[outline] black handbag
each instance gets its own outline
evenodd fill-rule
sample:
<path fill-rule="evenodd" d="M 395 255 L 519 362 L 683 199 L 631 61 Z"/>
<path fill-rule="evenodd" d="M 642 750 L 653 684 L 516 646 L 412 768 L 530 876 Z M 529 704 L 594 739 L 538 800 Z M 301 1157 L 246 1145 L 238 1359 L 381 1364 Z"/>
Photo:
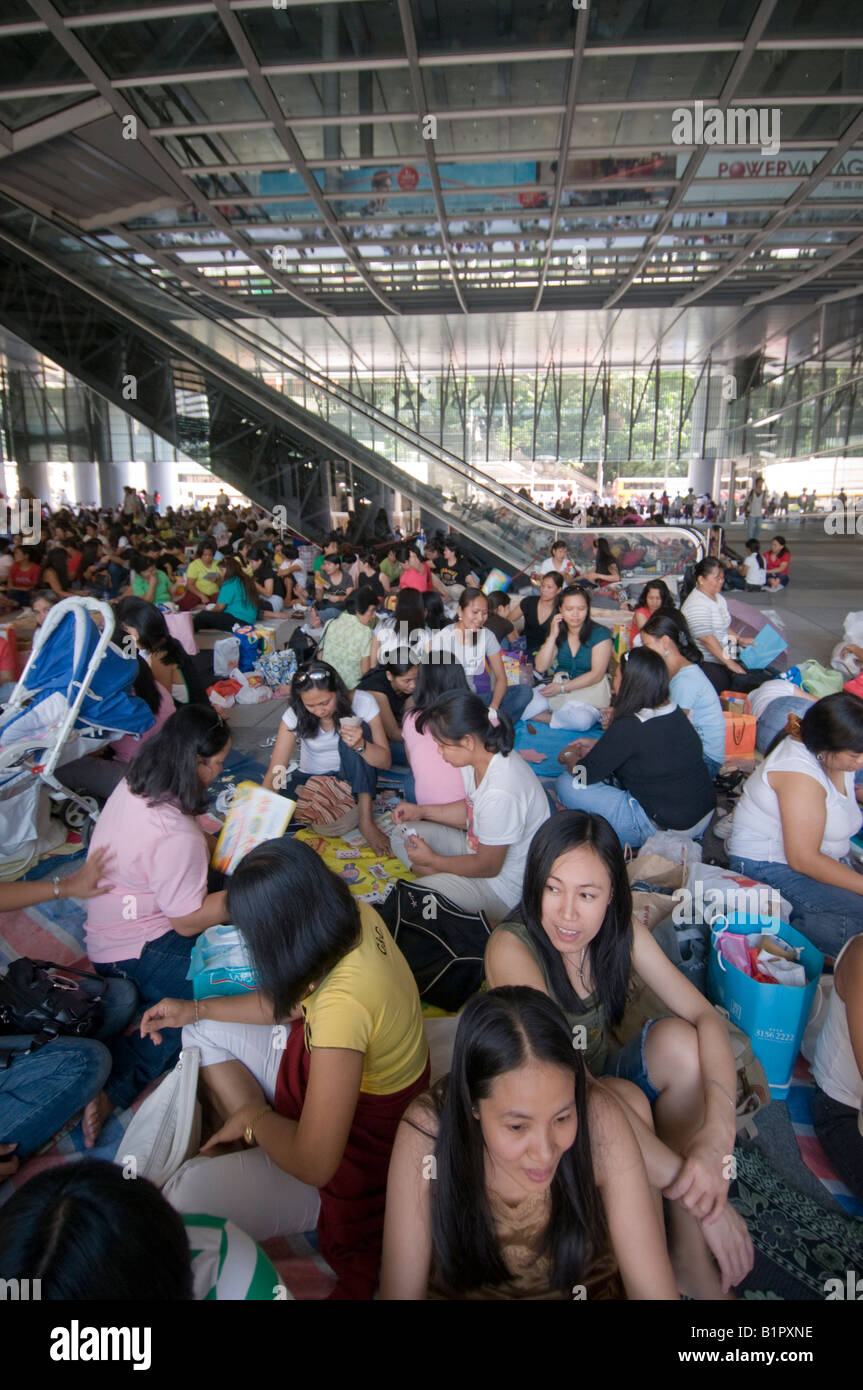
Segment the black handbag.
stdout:
<path fill-rule="evenodd" d="M 424 885 L 398 880 L 386 899 L 377 908 L 406 959 L 416 980 L 422 1000 L 451 1013 L 457 1012 L 467 1000 L 480 989 L 484 976 L 484 952 L 492 929 L 484 913 L 468 911 L 459 907 L 441 893 Z"/>
<path fill-rule="evenodd" d="M 8 1066 L 12 1057 L 34 1052 L 58 1036 L 91 1037 L 100 1027 L 104 1019 L 103 1000 L 107 984 L 100 976 L 43 961 L 20 958 L 11 963 L 5 975 L 0 976 L 0 1035 L 33 1034 L 33 1040 L 27 1049 L 0 1049 L 0 1066 Z"/>

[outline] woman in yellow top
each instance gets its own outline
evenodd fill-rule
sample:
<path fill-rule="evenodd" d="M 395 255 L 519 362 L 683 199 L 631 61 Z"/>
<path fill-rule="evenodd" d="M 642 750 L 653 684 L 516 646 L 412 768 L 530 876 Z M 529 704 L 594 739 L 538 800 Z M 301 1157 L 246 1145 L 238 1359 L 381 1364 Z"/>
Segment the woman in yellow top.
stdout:
<path fill-rule="evenodd" d="M 161 1043 L 160 1028 L 183 1026 L 183 1045 L 201 1048 L 203 1090 L 221 1124 L 201 1152 L 210 1153 L 236 1141 L 259 1145 L 258 1150 L 190 1160 L 167 1185 L 164 1194 L 179 1210 L 227 1216 L 256 1239 L 310 1229 L 317 1222 L 320 1249 L 339 1277 L 333 1298 L 372 1299 L 377 1285 L 389 1158 L 403 1109 L 429 1084 L 429 1059 L 417 986 L 405 960 L 378 914 L 367 904 L 355 902 L 345 885 L 304 842 L 287 837 L 255 847 L 228 880 L 228 917 L 241 931 L 255 969 L 259 990 L 249 994 L 190 1001 L 166 999 L 143 1014 L 141 1033 Z"/>
<path fill-rule="evenodd" d="M 196 558 L 192 560 L 186 571 L 185 580 L 186 592 L 179 604 L 180 611 L 190 611 L 206 604 L 213 602 L 221 586 L 221 577 L 215 559 L 215 547 L 211 538 L 205 538 L 197 547 Z"/>

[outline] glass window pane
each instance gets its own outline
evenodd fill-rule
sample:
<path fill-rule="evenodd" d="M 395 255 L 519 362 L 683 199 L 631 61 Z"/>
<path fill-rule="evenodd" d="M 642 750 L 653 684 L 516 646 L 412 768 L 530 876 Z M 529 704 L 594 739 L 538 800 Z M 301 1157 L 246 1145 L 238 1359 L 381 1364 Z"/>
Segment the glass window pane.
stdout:
<path fill-rule="evenodd" d="M 240 68 L 239 58 L 217 17 L 201 15 L 82 28 L 77 36 L 111 78 L 133 77 L 152 73 L 196 71 L 212 68 Z"/>
<path fill-rule="evenodd" d="M 300 126 L 294 132 L 306 159 L 313 161 L 336 158 L 353 159 L 383 159 L 412 158 L 425 155 L 425 143 L 415 122 L 357 125 L 349 122 L 338 126 L 323 127 Z"/>
<path fill-rule="evenodd" d="M 783 95 L 812 95 L 817 99 L 818 95 L 827 92 L 835 94 L 846 91 L 859 93 L 861 89 L 861 65 L 859 51 L 852 50 L 807 48 L 787 51 L 775 49 L 758 51 L 753 54 L 743 76 L 736 97 L 758 97 L 764 100 L 778 99 Z"/>
<path fill-rule="evenodd" d="M 395 0 L 365 0 L 361 3 L 292 6 L 287 9 L 266 9 L 237 12 L 251 43 L 262 65 L 298 62 L 304 59 L 315 61 L 362 57 L 368 55 L 392 57 L 405 55 L 402 31 Z"/>
<path fill-rule="evenodd" d="M 437 157 L 485 152 L 493 155 L 511 150 L 539 152 L 560 147 L 560 116 L 535 117 L 519 116 L 461 120 L 440 119 L 434 147 Z"/>
<path fill-rule="evenodd" d="M 669 99 L 712 99 L 718 96 L 736 55 L 731 52 L 687 54 L 596 57 L 588 55 L 583 63 L 578 96 L 579 102 Z"/>
<path fill-rule="evenodd" d="M 87 94 L 81 93 L 62 96 L 50 96 L 19 99 L 5 99 L 0 102 L 0 122 L 13 131 L 21 129 L 31 124 L 78 104 L 87 99 Z"/>
<path fill-rule="evenodd" d="M 572 65 L 567 59 L 553 61 L 484 63 L 472 65 L 466 63 L 456 66 L 430 66 L 422 70 L 429 109 L 441 113 L 449 109 L 463 109 L 488 107 L 563 104 L 566 96 L 567 78 Z"/>
<path fill-rule="evenodd" d="M 758 0 L 740 0 L 733 4 L 706 6 L 699 0 L 653 0 L 647 5 L 590 5 L 589 42 L 642 41 L 705 39 L 719 37 L 725 40 L 744 37 L 756 12 Z"/>
<path fill-rule="evenodd" d="M 84 76 L 59 43 L 48 33 L 29 33 L 10 36 L 0 37 L 0 74 L 3 87 L 34 86 L 86 81 Z M 28 17 L 33 18 L 32 11 Z"/>
<path fill-rule="evenodd" d="M 534 0 L 510 0 L 505 6 L 497 0 L 476 0 L 468 6 L 461 0 L 438 0 L 434 6 L 410 0 L 418 46 L 421 54 L 465 52 L 504 48 L 561 47 L 573 40 L 575 16 L 571 0 L 545 0 L 541 5 Z"/>
<path fill-rule="evenodd" d="M 274 75 L 269 79 L 284 114 L 288 119 L 321 116 L 357 116 L 368 113 L 402 113 L 416 110 L 409 68 L 395 69 L 366 70 L 337 73 L 317 73 Z"/>
<path fill-rule="evenodd" d="M 860 10 L 855 0 L 805 0 L 805 2 L 792 5 L 782 4 L 778 5 L 771 16 L 766 29 L 766 36 L 773 38 L 781 36 L 800 38 L 808 35 L 822 37 L 859 36 Z"/>
<path fill-rule="evenodd" d="M 175 125 L 263 119 L 264 115 L 246 79 L 196 82 L 186 85 L 181 83 L 149 86 L 138 89 L 127 89 L 124 94 L 145 121 L 151 125 Z"/>

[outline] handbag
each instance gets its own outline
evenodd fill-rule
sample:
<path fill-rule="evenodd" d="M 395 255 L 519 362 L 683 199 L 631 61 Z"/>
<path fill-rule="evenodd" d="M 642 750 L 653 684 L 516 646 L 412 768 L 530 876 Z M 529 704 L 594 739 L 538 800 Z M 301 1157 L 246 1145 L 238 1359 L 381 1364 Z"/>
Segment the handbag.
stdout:
<path fill-rule="evenodd" d="M 413 973 L 422 999 L 449 1013 L 457 1012 L 467 1000 L 480 989 L 484 976 L 484 953 L 492 928 L 483 912 L 470 912 L 459 907 L 435 889 L 399 879 L 378 909 Z"/>
<path fill-rule="evenodd" d="M 200 1050 L 194 1046 L 181 1051 L 175 1067 L 152 1094 L 147 1097 L 129 1124 L 114 1158 L 116 1164 L 124 1166 L 134 1162 L 134 1176 L 147 1178 L 159 1188 L 163 1187 L 187 1159 L 198 1151 L 201 1134 L 201 1108 L 197 1101 L 197 1087 L 200 1064 Z"/>
<path fill-rule="evenodd" d="M 33 1034 L 33 1040 L 26 1049 L 0 1049 L 1 1066 L 8 1066 L 13 1057 L 31 1054 L 58 1036 L 88 1037 L 97 1032 L 105 1017 L 102 1004 L 107 984 L 100 976 L 43 961 L 18 958 L 11 963 L 6 973 L 0 979 L 0 1035 Z"/>

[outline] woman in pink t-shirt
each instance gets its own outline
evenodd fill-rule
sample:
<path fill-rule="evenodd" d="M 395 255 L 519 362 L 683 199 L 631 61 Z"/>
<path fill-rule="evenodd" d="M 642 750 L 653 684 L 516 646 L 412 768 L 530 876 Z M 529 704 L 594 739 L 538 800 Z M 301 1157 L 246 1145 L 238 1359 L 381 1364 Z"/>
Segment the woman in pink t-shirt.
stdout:
<path fill-rule="evenodd" d="M 401 589 L 415 589 L 422 593 L 433 591 L 432 571 L 430 566 L 424 559 L 417 545 L 409 545 L 405 552 L 405 565 L 399 581 Z"/>
<path fill-rule="evenodd" d="M 414 792 L 412 796 L 405 795 L 405 799 L 424 805 L 442 805 L 464 799 L 464 785 L 460 770 L 444 762 L 440 755 L 437 742 L 429 731 L 419 733 L 416 728 L 416 720 L 420 713 L 433 705 L 440 696 L 452 690 L 469 690 L 464 667 L 457 661 L 442 662 L 440 653 L 434 653 L 438 660 L 433 660 L 428 655 L 419 665 L 411 709 L 405 713 L 402 722 L 402 734 L 405 750 L 414 780 Z"/>
<path fill-rule="evenodd" d="M 106 802 L 91 840 L 90 854 L 101 848 L 112 851 L 112 890 L 89 902 L 86 932 L 87 953 L 97 972 L 106 977 L 122 976 L 136 983 L 144 1010 L 165 996 L 192 998 L 191 982 L 186 978 L 194 939 L 207 928 L 225 921 L 225 892 L 207 893 L 209 844 L 196 818 L 205 809 L 204 791 L 219 775 L 231 746 L 229 729 L 214 708 L 190 705 L 174 713 L 159 732 L 140 748 L 126 775 Z M 150 1041 L 135 1034 L 111 1042 L 113 1068 L 104 1092 L 87 1106 L 84 1117 L 85 1144 L 91 1148 L 112 1107 L 127 1108 L 145 1085 L 173 1064 L 180 1045 L 154 1048 Z"/>

